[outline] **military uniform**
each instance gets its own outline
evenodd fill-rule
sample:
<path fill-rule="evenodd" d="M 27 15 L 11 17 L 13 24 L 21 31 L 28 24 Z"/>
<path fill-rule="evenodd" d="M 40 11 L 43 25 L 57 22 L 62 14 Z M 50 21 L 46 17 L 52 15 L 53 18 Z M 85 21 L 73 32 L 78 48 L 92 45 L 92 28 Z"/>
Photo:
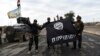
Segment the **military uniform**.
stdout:
<path fill-rule="evenodd" d="M 78 40 L 78 48 L 81 48 L 82 42 L 82 34 L 84 27 L 84 23 L 81 21 L 77 21 L 76 23 L 75 21 L 75 26 L 77 30 L 76 38 L 77 40 L 73 42 L 74 47 L 72 48 L 76 49 L 76 44 Z"/>
<path fill-rule="evenodd" d="M 43 24 L 42 29 L 48 26 L 48 24 L 52 23 L 50 22 L 50 18 L 48 16 L 47 21 L 47 22 Z M 47 38 L 47 43 L 49 49 L 50 45 L 48 40 Z"/>
<path fill-rule="evenodd" d="M 34 35 L 28 40 L 30 40 L 29 43 L 29 50 L 30 52 L 32 47 L 33 41 L 34 39 L 35 43 L 35 50 L 38 50 L 38 30 L 41 30 L 41 28 L 37 23 L 33 23 L 31 26 L 32 31 L 32 35 Z M 36 19 L 35 22 L 37 22 Z"/>

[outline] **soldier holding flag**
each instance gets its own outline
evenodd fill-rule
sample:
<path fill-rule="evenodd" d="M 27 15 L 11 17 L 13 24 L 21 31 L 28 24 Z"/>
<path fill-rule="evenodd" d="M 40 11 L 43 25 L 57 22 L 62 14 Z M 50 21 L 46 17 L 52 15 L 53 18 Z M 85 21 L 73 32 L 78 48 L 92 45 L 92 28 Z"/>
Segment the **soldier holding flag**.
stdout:
<path fill-rule="evenodd" d="M 47 22 L 43 24 L 42 29 L 48 26 L 48 24 L 52 23 L 49 21 L 51 20 L 49 16 L 47 19 Z M 48 41 L 47 42 L 47 43 L 48 46 L 46 47 L 50 48 L 50 45 Z"/>
<path fill-rule="evenodd" d="M 72 49 L 76 49 L 76 44 L 78 39 L 78 48 L 81 49 L 82 41 L 82 33 L 84 28 L 84 24 L 81 20 L 81 16 L 78 15 L 76 19 L 78 20 L 75 22 L 75 26 L 77 30 L 77 32 L 76 36 L 77 40 L 73 42 L 73 46 L 74 45 Z"/>
<path fill-rule="evenodd" d="M 28 54 L 32 53 L 31 52 L 33 42 L 33 38 L 35 42 L 35 51 L 38 52 L 38 40 L 39 42 L 38 38 L 39 34 L 38 31 L 42 29 L 41 28 L 37 23 L 37 20 L 35 19 L 32 25 L 30 25 L 32 31 L 32 35 L 34 35 L 30 38 L 29 43 L 29 49 Z"/>

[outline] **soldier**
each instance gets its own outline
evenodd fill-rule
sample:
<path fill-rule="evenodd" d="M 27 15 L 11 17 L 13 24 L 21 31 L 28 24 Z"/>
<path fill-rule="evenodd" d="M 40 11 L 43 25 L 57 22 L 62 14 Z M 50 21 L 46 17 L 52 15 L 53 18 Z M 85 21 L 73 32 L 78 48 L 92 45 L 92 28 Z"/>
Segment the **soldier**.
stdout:
<path fill-rule="evenodd" d="M 63 18 L 64 17 L 60 16 L 60 20 L 63 20 Z"/>
<path fill-rule="evenodd" d="M 30 38 L 29 45 L 29 52 L 27 53 L 30 53 L 32 46 L 33 42 L 33 38 L 34 36 L 35 45 L 35 49 L 37 53 L 38 51 L 38 33 L 39 35 L 38 30 L 41 30 L 41 27 L 37 24 L 37 20 L 35 19 L 33 24 L 31 25 L 32 33 L 33 37 Z"/>
<path fill-rule="evenodd" d="M 75 26 L 77 30 L 77 32 L 76 36 L 77 40 L 73 42 L 74 47 L 71 49 L 76 49 L 76 44 L 78 39 L 78 48 L 81 49 L 82 41 L 82 33 L 84 28 L 84 24 L 81 20 L 81 16 L 78 15 L 76 19 L 78 20 L 75 22 Z"/>
<path fill-rule="evenodd" d="M 42 29 L 46 27 L 47 27 L 47 26 L 50 22 L 50 17 L 48 17 L 47 20 L 47 22 L 43 24 Z"/>
<path fill-rule="evenodd" d="M 43 30 L 43 28 L 48 26 L 49 23 L 50 25 L 50 17 L 48 17 L 47 20 L 47 22 L 43 24 L 42 28 Z M 50 48 L 50 45 L 48 41 L 47 42 L 48 48 Z"/>

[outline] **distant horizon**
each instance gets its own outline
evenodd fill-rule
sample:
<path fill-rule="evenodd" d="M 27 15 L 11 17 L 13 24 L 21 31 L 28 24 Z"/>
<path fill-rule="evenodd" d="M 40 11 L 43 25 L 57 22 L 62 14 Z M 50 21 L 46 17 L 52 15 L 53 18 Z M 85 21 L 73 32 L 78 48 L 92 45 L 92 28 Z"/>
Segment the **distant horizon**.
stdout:
<path fill-rule="evenodd" d="M 10 23 L 7 25 L 0 25 L 0 27 L 5 26 L 13 26 L 18 24 L 20 23 L 16 23 L 14 24 Z M 97 21 L 93 22 L 82 22 L 86 24 L 87 23 L 100 23 L 100 21 Z M 38 23 L 40 25 L 44 25 L 39 23 Z M 33 23 L 32 21 L 31 24 Z M 51 22 L 53 22 L 52 20 Z M 44 23 L 45 23 L 45 22 L 44 21 Z"/>

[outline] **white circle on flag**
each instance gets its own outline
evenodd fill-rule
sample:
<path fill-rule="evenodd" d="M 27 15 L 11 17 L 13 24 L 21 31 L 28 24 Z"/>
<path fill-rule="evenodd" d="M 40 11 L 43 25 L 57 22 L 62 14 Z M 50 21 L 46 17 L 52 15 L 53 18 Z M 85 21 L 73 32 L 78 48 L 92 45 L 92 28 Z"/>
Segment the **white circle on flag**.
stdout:
<path fill-rule="evenodd" d="M 63 23 L 62 22 L 58 22 L 54 24 L 54 28 L 57 30 L 63 30 Z"/>

